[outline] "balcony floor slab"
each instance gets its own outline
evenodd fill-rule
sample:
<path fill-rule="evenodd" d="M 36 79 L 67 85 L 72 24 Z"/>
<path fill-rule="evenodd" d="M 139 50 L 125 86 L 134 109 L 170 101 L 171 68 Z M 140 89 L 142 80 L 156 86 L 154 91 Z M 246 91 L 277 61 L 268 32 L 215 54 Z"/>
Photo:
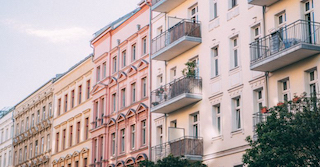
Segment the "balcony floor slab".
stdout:
<path fill-rule="evenodd" d="M 151 9 L 154 11 L 165 13 L 167 13 L 178 6 L 182 3 L 186 1 L 187 0 L 160 0 L 160 1 L 154 4 L 153 5 Z"/>

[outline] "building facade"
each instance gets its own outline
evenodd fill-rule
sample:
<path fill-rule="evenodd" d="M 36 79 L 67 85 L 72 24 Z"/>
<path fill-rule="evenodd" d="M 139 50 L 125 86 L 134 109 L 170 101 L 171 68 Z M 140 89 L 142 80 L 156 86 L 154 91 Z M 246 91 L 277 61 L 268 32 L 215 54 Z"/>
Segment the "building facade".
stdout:
<path fill-rule="evenodd" d="M 12 142 L 14 126 L 13 123 L 13 108 L 5 108 L 1 110 L 0 111 L 0 167 L 2 166 L 5 167 L 12 167 L 13 165 L 13 147 Z"/>
<path fill-rule="evenodd" d="M 101 166 L 106 167 L 135 165 L 140 161 L 148 159 L 149 139 L 149 92 L 148 88 L 149 82 L 149 25 L 149 6 L 142 1 L 135 10 L 122 17 L 95 33 L 95 36 L 91 42 L 94 49 L 94 55 L 93 60 L 94 64 L 94 87 L 92 91 L 93 100 L 92 101 L 93 109 L 92 116 L 93 120 L 90 132 L 92 136 L 92 157 L 91 166 Z"/>
<path fill-rule="evenodd" d="M 54 167 L 84 167 L 88 166 L 91 159 L 91 136 L 89 133 L 91 119 L 92 105 L 92 99 L 90 92 L 92 88 L 93 70 L 92 55 L 90 55 L 72 67 L 66 72 L 55 79 L 54 84 L 54 109 L 53 128 L 52 133 L 53 135 L 51 144 L 52 144 L 53 153 L 51 158 L 50 165 Z"/>
<path fill-rule="evenodd" d="M 52 80 L 50 80 L 27 97 L 16 105 L 13 114 L 14 122 L 15 126 L 14 131 L 13 145 L 14 149 L 13 160 L 13 165 L 17 167 L 24 166 L 37 166 L 50 167 L 49 163 L 51 155 L 51 136 L 52 129 L 51 129 L 53 113 L 52 109 L 53 107 L 53 87 Z"/>

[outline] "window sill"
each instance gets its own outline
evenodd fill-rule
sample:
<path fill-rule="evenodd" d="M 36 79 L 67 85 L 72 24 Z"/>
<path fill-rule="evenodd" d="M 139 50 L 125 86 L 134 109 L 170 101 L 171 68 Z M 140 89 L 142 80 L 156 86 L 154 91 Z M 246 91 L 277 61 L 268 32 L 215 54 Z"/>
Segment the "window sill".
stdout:
<path fill-rule="evenodd" d="M 229 11 L 239 6 L 237 3 L 236 5 L 228 9 L 228 11 Z"/>
<path fill-rule="evenodd" d="M 216 16 L 216 17 L 209 20 L 209 22 L 211 22 L 218 19 L 219 17 L 220 16 Z"/>
<path fill-rule="evenodd" d="M 220 74 L 217 75 L 210 78 L 211 81 L 214 82 L 217 80 L 220 80 L 221 76 Z"/>
<path fill-rule="evenodd" d="M 241 134 L 244 134 L 244 130 L 241 128 L 242 129 L 238 129 L 231 132 L 231 138 L 235 135 L 243 133 Z"/>
<path fill-rule="evenodd" d="M 219 135 L 219 136 L 212 137 L 212 141 L 223 140 L 223 135 Z"/>
<path fill-rule="evenodd" d="M 238 67 L 233 67 L 233 68 L 229 70 L 229 75 L 231 75 L 240 71 L 241 71 L 241 66 L 236 66 Z"/>

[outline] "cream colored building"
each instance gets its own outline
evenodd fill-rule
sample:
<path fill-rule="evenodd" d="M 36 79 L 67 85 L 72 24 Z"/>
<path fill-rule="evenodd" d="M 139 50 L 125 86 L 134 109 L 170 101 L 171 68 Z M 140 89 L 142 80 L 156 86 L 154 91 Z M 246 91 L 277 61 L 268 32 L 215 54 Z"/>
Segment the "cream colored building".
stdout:
<path fill-rule="evenodd" d="M 72 67 L 66 72 L 58 76 L 57 77 L 54 82 L 54 114 L 52 147 L 53 151 L 52 157 L 49 164 L 54 167 L 83 167 L 88 166 L 91 161 L 91 157 L 90 153 L 91 147 L 91 136 L 89 132 L 91 119 L 90 113 L 91 115 L 92 102 L 90 93 L 92 86 L 92 72 L 93 68 L 92 55 L 90 55 Z"/>
<path fill-rule="evenodd" d="M 152 82 L 151 109 L 153 121 L 152 128 L 152 161 L 162 158 L 170 153 L 193 160 L 201 160 L 209 166 L 222 166 L 227 167 L 242 166 L 242 155 L 249 146 L 245 140 L 246 136 L 253 136 L 254 124 L 265 116 L 260 111 L 261 106 L 274 106 L 280 101 L 292 99 L 295 94 L 299 95 L 304 91 L 308 93 L 312 90 L 318 91 L 318 76 L 317 69 L 319 64 L 320 42 L 319 24 L 312 21 L 319 21 L 319 1 L 304 0 L 192 0 L 153 0 L 152 33 Z M 195 78 L 183 77 L 182 72 L 187 61 L 195 62 Z"/>
<path fill-rule="evenodd" d="M 16 105 L 13 112 L 14 124 L 14 132 L 13 145 L 14 149 L 13 160 L 13 165 L 17 167 L 24 166 L 31 166 L 50 167 L 49 162 L 51 154 L 51 129 L 52 122 L 53 92 L 53 85 L 52 83 L 53 79 L 51 79 L 23 100 Z"/>
<path fill-rule="evenodd" d="M 5 108 L 0 110 L 0 167 L 2 166 L 5 167 L 12 167 L 13 165 L 13 144 L 12 146 L 13 130 L 14 126 L 13 125 L 13 109 L 15 108 Z"/>

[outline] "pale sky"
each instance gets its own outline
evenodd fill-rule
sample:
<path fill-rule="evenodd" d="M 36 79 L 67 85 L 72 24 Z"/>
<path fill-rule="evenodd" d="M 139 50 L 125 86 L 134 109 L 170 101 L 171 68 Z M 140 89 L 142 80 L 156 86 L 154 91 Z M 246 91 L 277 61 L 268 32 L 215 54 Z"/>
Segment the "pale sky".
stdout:
<path fill-rule="evenodd" d="M 91 35 L 112 21 L 133 10 L 141 0 L 0 0 L 0 99 L 0 109 L 6 106 L 13 106 L 22 100 L 58 73 L 62 73 L 91 53 L 92 49 L 89 42 L 92 37 Z"/>

